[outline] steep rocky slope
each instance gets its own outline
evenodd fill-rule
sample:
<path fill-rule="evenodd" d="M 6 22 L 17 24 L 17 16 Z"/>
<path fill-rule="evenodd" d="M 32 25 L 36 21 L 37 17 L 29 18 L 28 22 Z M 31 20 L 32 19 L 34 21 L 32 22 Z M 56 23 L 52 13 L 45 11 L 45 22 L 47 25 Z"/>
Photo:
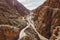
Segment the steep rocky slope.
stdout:
<path fill-rule="evenodd" d="M 60 40 L 60 0 L 47 0 L 40 6 L 36 9 L 31 12 L 33 12 L 33 15 L 32 15 L 34 18 L 32 18 L 33 19 L 34 23 L 32 23 L 32 20 L 30 21 L 32 23 L 32 26 L 34 24 L 34 26 L 36 30 L 33 29 L 33 27 L 30 26 L 29 28 L 28 28 L 25 31 L 26 34 L 29 35 L 22 38 L 21 40 L 42 40 L 42 39 L 45 40 L 43 37 L 47 38 L 46 40 L 56 40 L 57 39 L 57 40 Z M 43 36 L 42 38 L 41 36 L 39 37 L 38 33 Z M 36 32 L 36 31 L 38 31 Z M 39 32 L 37 33 L 37 32 Z"/>
<path fill-rule="evenodd" d="M 59 22 L 60 18 L 60 0 L 46 0 L 42 5 L 33 11 L 34 13 L 34 19 L 33 19 L 35 23 L 35 26 L 38 32 L 45 37 L 49 39 L 52 35 L 54 31 L 52 31 L 56 29 L 54 28 L 60 26 L 60 20 Z M 58 34 L 57 31 L 56 33 Z M 60 32 L 60 31 L 59 30 L 59 32 Z M 56 35 L 56 34 L 55 33 L 55 35 Z M 60 36 L 59 35 L 59 37 L 60 37 Z M 52 40 L 52 39 L 51 38 L 51 40 Z"/>
<path fill-rule="evenodd" d="M 60 39 L 60 0 L 47 0 L 40 6 L 38 8 L 32 11 L 33 12 L 33 15 L 32 16 L 33 16 L 33 18 L 31 18 L 32 20 L 28 21 L 29 17 L 31 17 L 30 15 L 29 17 L 25 15 L 28 15 L 30 13 L 29 10 L 26 9 L 21 3 L 17 2 L 17 0 L 0 0 L 0 40 L 17 40 L 19 34 L 21 30 L 27 26 L 27 23 L 26 22 L 28 21 L 29 24 L 32 24 L 30 25 L 31 26 L 24 31 L 27 35 L 20 40 L 40 40 L 43 39 L 41 36 L 39 37 L 39 35 L 42 35 L 44 37 L 50 40 L 54 40 L 56 39 L 59 40 Z M 23 20 L 23 17 L 25 17 L 25 18 L 28 17 L 28 19 L 26 21 Z M 32 21 L 34 22 L 32 23 Z M 35 29 L 33 27 L 35 27 Z M 32 27 L 32 26 L 34 26 Z M 38 34 L 40 34 L 38 35 Z M 29 23 L 30 22 L 30 23 Z M 44 39 L 45 40 L 45 39 Z"/>
<path fill-rule="evenodd" d="M 20 30 L 26 26 L 26 24 L 27 26 L 26 21 L 25 22 L 22 18 L 27 15 L 29 14 L 29 10 L 27 9 L 20 3 L 16 0 L 0 0 L 0 40 L 17 40 Z"/>

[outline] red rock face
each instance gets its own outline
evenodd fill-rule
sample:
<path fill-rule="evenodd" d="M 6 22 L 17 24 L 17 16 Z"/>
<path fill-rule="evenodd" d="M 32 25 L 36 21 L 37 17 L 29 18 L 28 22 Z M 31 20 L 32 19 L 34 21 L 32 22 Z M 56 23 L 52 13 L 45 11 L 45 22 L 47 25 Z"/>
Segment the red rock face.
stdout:
<path fill-rule="evenodd" d="M 27 15 L 28 13 L 29 15 L 29 10 L 27 9 L 20 3 L 16 0 L 0 0 L 0 40 L 17 40 L 19 33 L 23 27 L 24 28 L 27 24 L 26 25 L 26 21 L 22 20 L 22 17 Z"/>
<path fill-rule="evenodd" d="M 54 8 L 60 8 L 60 4 L 59 6 L 60 3 L 60 0 L 47 0 L 46 5 Z M 48 3 L 48 4 L 47 5 L 47 3 Z M 54 6 L 53 7 L 53 5 L 54 5 Z"/>
<path fill-rule="evenodd" d="M 60 26 L 60 20 L 59 22 L 60 18 L 60 0 L 46 0 L 46 2 L 45 2 L 39 7 L 33 11 L 34 13 L 34 19 L 33 19 L 35 23 L 35 26 L 38 32 L 45 37 L 49 39 L 51 37 L 51 33 L 52 34 L 55 27 Z"/>

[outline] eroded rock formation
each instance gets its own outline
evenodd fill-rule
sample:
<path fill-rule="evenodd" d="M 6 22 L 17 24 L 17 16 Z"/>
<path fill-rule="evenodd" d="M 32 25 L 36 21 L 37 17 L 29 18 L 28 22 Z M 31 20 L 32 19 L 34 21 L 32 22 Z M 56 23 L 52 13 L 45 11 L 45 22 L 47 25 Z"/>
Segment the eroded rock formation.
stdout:
<path fill-rule="evenodd" d="M 60 40 L 60 0 L 47 0 L 40 6 L 37 9 L 33 10 L 33 16 L 34 16 L 33 21 L 34 21 L 34 25 L 36 29 L 41 35 L 48 39 L 48 40 L 56 40 L 57 39 L 57 40 Z M 35 34 L 34 30 L 33 32 L 31 30 L 33 30 L 33 28 L 30 28 L 25 31 L 28 34 L 29 33 L 30 37 L 33 36 L 33 38 L 32 38 L 33 40 L 40 40 L 41 38 L 38 37 L 37 33 Z M 38 37 L 37 39 L 36 37 Z M 36 39 L 34 39 L 35 37 Z M 30 30 L 30 31 L 29 30 Z M 28 33 L 27 32 L 28 32 Z M 34 36 L 33 35 L 34 35 Z M 37 35 L 37 36 L 36 35 Z"/>
<path fill-rule="evenodd" d="M 60 26 L 60 20 L 59 22 L 60 18 L 60 0 L 46 0 L 46 2 L 44 2 L 41 6 L 34 10 L 34 14 L 35 18 L 33 19 L 35 23 L 35 26 L 38 32 L 45 37 L 49 39 L 51 38 L 49 37 L 53 36 L 50 34 L 53 34 L 53 29 L 54 31 L 55 27 Z"/>
<path fill-rule="evenodd" d="M 26 24 L 27 26 L 26 21 L 23 20 L 22 17 L 28 15 L 29 14 L 29 10 L 27 9 L 20 3 L 16 0 L 0 0 L 0 40 L 17 40 L 17 39 L 19 35 L 20 30 L 26 26 Z"/>
<path fill-rule="evenodd" d="M 38 36 L 41 35 L 49 40 L 55 40 L 57 36 L 57 40 L 60 40 L 60 0 L 47 0 L 40 6 L 38 8 L 32 11 L 33 12 L 33 15 L 32 16 L 33 16 L 32 20 L 29 21 L 32 23 L 29 28 L 26 29 L 24 32 L 28 35 L 24 37 L 21 40 L 41 40 L 41 38 L 45 40 L 44 38 Z M 19 34 L 21 29 L 25 28 L 27 26 L 27 23 L 26 23 L 27 21 L 29 22 L 28 20 L 25 21 L 21 18 L 24 16 L 26 17 L 27 14 L 30 13 L 29 10 L 28 10 L 21 4 L 15 0 L 0 0 L 0 40 L 17 40 Z M 31 25 L 33 25 L 33 27 L 31 27 Z M 32 20 L 33 20 L 33 23 L 32 23 Z M 35 29 L 33 27 L 35 27 Z M 40 34 L 38 35 L 38 34 Z M 28 17 L 29 18 L 29 17 Z M 34 24 L 34 25 L 33 24 Z"/>

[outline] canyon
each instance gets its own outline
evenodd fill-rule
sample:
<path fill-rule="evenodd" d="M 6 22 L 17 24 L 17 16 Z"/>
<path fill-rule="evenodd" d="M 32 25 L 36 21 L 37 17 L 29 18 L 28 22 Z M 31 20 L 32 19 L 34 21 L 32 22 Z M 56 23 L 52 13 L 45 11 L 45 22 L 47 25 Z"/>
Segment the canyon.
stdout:
<path fill-rule="evenodd" d="M 37 8 L 33 10 L 29 10 L 23 6 L 24 5 L 20 3 L 16 0 L 0 0 L 0 40 L 60 40 L 60 0 L 46 0 L 42 5 Z"/>

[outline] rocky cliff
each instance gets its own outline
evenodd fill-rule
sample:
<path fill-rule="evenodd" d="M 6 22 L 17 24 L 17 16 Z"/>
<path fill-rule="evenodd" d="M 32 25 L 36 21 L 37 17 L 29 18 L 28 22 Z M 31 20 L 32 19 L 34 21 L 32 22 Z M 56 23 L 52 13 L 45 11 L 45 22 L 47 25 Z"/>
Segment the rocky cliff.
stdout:
<path fill-rule="evenodd" d="M 60 0 L 47 0 L 40 6 L 36 9 L 31 12 L 33 12 L 32 16 L 25 16 L 28 15 L 30 13 L 28 9 L 27 9 L 20 3 L 16 0 L 0 0 L 0 40 L 17 40 L 18 36 L 20 31 L 27 26 L 28 26 L 27 23 L 27 22 L 28 21 L 28 22 L 30 26 L 24 31 L 26 34 L 27 35 L 20 40 L 39 40 L 44 39 L 45 40 L 44 37 L 48 39 L 49 40 L 56 40 L 54 39 L 60 40 Z M 26 21 L 23 20 L 23 17 L 26 17 L 24 18 L 28 17 L 28 18 L 27 21 Z M 33 18 L 30 17 L 34 16 L 33 17 Z M 28 20 L 29 18 L 31 20 Z M 40 36 L 41 35 L 43 36 Z"/>
<path fill-rule="evenodd" d="M 55 30 L 56 31 L 57 30 L 56 27 L 60 26 L 60 21 L 59 20 L 60 20 L 60 0 L 46 0 L 42 5 L 38 7 L 37 9 L 35 9 L 33 12 L 34 12 L 34 19 L 33 19 L 35 23 L 35 26 L 37 30 L 43 36 L 51 40 L 53 39 L 54 40 L 58 36 L 58 32 L 60 32 L 60 31 L 56 32 L 56 34 L 54 34 L 54 31 L 53 30 Z M 50 38 L 53 34 L 55 35 L 55 38 L 54 39 L 53 38 L 51 39 Z M 60 29 L 60 28 L 59 28 Z M 56 29 L 56 30 L 55 29 Z M 60 37 L 60 36 L 59 37 Z"/>
<path fill-rule="evenodd" d="M 0 0 L 0 40 L 17 40 L 20 30 L 26 26 L 26 24 L 27 26 L 26 21 L 25 22 L 22 18 L 30 13 L 28 9 L 27 9 L 20 3 L 16 0 Z"/>
<path fill-rule="evenodd" d="M 30 27 L 29 28 L 25 30 L 25 33 L 29 36 L 26 36 L 22 38 L 21 40 L 47 40 L 48 39 L 48 40 L 56 40 L 57 39 L 57 40 L 60 40 L 60 21 L 59 21 L 60 20 L 60 0 L 47 0 L 40 6 L 38 8 L 32 11 L 33 12 L 33 15 L 32 15 L 34 18 L 32 18 L 34 22 L 35 31 L 32 27 Z M 39 36 L 38 33 L 43 36 L 43 37 Z M 47 38 L 47 39 L 44 39 L 44 37 Z M 37 32 L 39 32 L 37 33 Z M 31 21 L 32 22 L 32 21 Z M 33 24 L 32 24 L 33 25 Z M 37 31 L 37 32 L 36 32 Z"/>

